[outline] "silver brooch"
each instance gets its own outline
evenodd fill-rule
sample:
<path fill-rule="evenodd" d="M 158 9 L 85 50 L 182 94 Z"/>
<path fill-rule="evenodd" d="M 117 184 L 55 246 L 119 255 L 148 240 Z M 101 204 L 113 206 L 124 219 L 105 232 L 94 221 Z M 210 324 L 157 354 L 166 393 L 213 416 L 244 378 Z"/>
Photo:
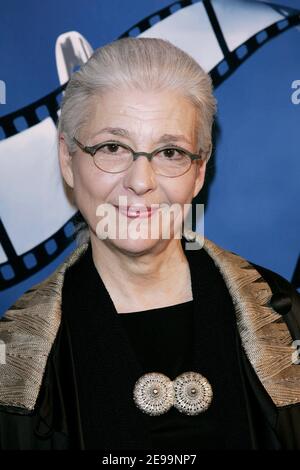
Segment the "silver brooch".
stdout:
<path fill-rule="evenodd" d="M 136 383 L 134 389 L 134 400 L 138 408 L 142 411 L 150 415 L 155 416 L 166 413 L 173 405 L 174 401 L 174 391 L 172 381 L 164 374 L 154 372 L 143 375 Z"/>
<path fill-rule="evenodd" d="M 213 395 L 212 389 L 210 384 L 206 378 L 200 374 L 195 372 L 187 372 L 178 376 L 173 382 L 175 393 L 175 398 L 174 406 L 182 413 L 193 416 L 205 411 L 208 409 L 211 403 Z"/>
<path fill-rule="evenodd" d="M 182 413 L 193 416 L 206 411 L 210 406 L 213 396 L 211 385 L 205 377 L 198 373 L 194 372 L 187 372 L 180 375 L 172 382 L 166 375 L 155 372 L 142 375 L 135 385 L 133 395 L 136 406 L 144 413 L 154 416 L 160 415 L 165 413 L 173 406 Z"/>

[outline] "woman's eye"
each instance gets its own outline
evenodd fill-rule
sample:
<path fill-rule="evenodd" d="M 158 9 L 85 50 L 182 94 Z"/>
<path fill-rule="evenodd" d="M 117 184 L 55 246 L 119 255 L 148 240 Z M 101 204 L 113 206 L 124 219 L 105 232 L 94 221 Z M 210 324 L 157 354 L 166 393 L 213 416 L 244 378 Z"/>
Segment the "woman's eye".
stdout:
<path fill-rule="evenodd" d="M 162 151 L 162 155 L 167 158 L 170 159 L 175 159 L 182 157 L 182 153 L 178 150 L 177 149 L 169 148 L 170 149 L 165 149 Z"/>
<path fill-rule="evenodd" d="M 175 150 L 173 149 L 168 149 L 164 150 L 164 154 L 166 157 L 170 157 L 169 158 L 174 156 L 175 152 Z"/>
<path fill-rule="evenodd" d="M 109 153 L 115 153 L 119 150 L 120 146 L 117 144 L 108 144 L 102 147 L 101 148 L 102 151 L 107 151 Z"/>

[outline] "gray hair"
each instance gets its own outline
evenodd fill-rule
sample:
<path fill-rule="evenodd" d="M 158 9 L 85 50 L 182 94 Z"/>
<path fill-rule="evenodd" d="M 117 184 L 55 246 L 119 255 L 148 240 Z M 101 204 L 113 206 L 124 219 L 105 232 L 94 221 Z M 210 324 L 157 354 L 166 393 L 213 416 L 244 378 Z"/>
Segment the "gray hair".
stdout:
<path fill-rule="evenodd" d="M 153 90 L 157 91 L 173 89 L 179 92 L 194 104 L 198 112 L 198 119 L 197 130 L 199 147 L 206 153 L 205 159 L 208 160 L 210 156 L 212 123 L 216 109 L 216 101 L 213 95 L 211 78 L 191 56 L 166 40 L 155 38 L 122 38 L 95 50 L 91 57 L 78 71 L 73 74 L 67 86 L 63 100 L 58 125 L 58 133 L 63 133 L 70 153 L 76 150 L 73 138 L 84 126 L 88 121 L 92 102 L 94 97 L 103 94 L 107 91 L 125 89 L 137 89 L 143 91 Z"/>

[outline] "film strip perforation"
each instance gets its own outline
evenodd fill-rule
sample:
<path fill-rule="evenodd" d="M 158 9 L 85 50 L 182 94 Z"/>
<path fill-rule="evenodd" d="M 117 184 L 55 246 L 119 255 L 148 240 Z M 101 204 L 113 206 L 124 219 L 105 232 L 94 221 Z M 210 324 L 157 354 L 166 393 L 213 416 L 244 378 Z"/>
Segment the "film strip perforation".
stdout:
<path fill-rule="evenodd" d="M 47 117 L 51 117 L 55 123 L 57 122 L 58 114 L 60 107 L 60 98 L 67 84 L 64 84 L 49 94 L 34 102 L 29 105 L 19 109 L 0 118 L 0 126 L 3 130 L 4 136 L 3 140 L 6 138 L 11 137 L 19 133 L 18 128 L 16 124 L 18 119 L 21 118 L 26 121 L 28 128 L 38 124 L 43 120 L 38 117 L 38 110 L 42 108 L 47 109 Z"/>
<path fill-rule="evenodd" d="M 252 36 L 246 41 L 231 52 L 211 70 L 210 74 L 213 81 L 214 87 L 217 87 L 233 73 L 234 73 L 237 68 L 263 45 L 283 32 L 295 26 L 300 24 L 300 15 L 297 14 L 273 24 Z"/>
<path fill-rule="evenodd" d="M 129 37 L 133 37 L 137 36 L 142 33 L 148 29 L 156 23 L 165 19 L 177 11 L 181 9 L 196 3 L 198 3 L 202 0 L 182 0 L 173 3 L 170 5 L 144 18 L 144 19 L 137 23 L 121 35 L 119 38 Z"/>
<path fill-rule="evenodd" d="M 14 251 L 8 259 L 8 262 L 2 263 L 0 266 L 0 290 L 6 289 L 20 282 L 39 271 L 53 261 L 74 241 L 76 213 L 72 218 L 69 219 L 65 225 L 50 237 L 32 249 L 18 256 Z"/>

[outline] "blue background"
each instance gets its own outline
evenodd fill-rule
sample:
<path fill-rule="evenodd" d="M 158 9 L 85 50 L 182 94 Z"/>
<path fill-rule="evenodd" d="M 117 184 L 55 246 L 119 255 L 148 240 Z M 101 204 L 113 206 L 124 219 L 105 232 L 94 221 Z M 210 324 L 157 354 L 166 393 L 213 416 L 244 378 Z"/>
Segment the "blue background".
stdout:
<path fill-rule="evenodd" d="M 291 82 L 300 78 L 299 61 L 300 31 L 293 28 L 264 45 L 215 91 L 218 101 L 218 123 L 220 131 L 215 158 L 211 163 L 214 176 L 210 185 L 205 218 L 205 235 L 210 239 L 252 261 L 276 271 L 288 279 L 292 277 L 299 254 L 300 202 L 299 124 L 300 106 L 293 105 L 290 98 L 292 93 Z M 136 23 L 172 2 L 161 0 L 125 1 L 119 0 L 82 2 L 78 0 L 49 1 L 45 2 L 31 0 L 24 2 L 14 0 L 2 2 L 0 21 L 0 50 L 1 58 L 0 79 L 5 81 L 7 89 L 6 104 L 0 106 L 0 117 L 19 108 L 47 94 L 59 86 L 55 58 L 55 41 L 62 32 L 77 30 L 88 40 L 94 49 L 117 38 Z M 48 276 L 75 246 L 71 245 L 64 253 L 42 271 L 0 295 L 0 314 L 4 312 L 27 288 Z M 272 2 L 300 9 L 299 1 L 281 0 Z"/>

